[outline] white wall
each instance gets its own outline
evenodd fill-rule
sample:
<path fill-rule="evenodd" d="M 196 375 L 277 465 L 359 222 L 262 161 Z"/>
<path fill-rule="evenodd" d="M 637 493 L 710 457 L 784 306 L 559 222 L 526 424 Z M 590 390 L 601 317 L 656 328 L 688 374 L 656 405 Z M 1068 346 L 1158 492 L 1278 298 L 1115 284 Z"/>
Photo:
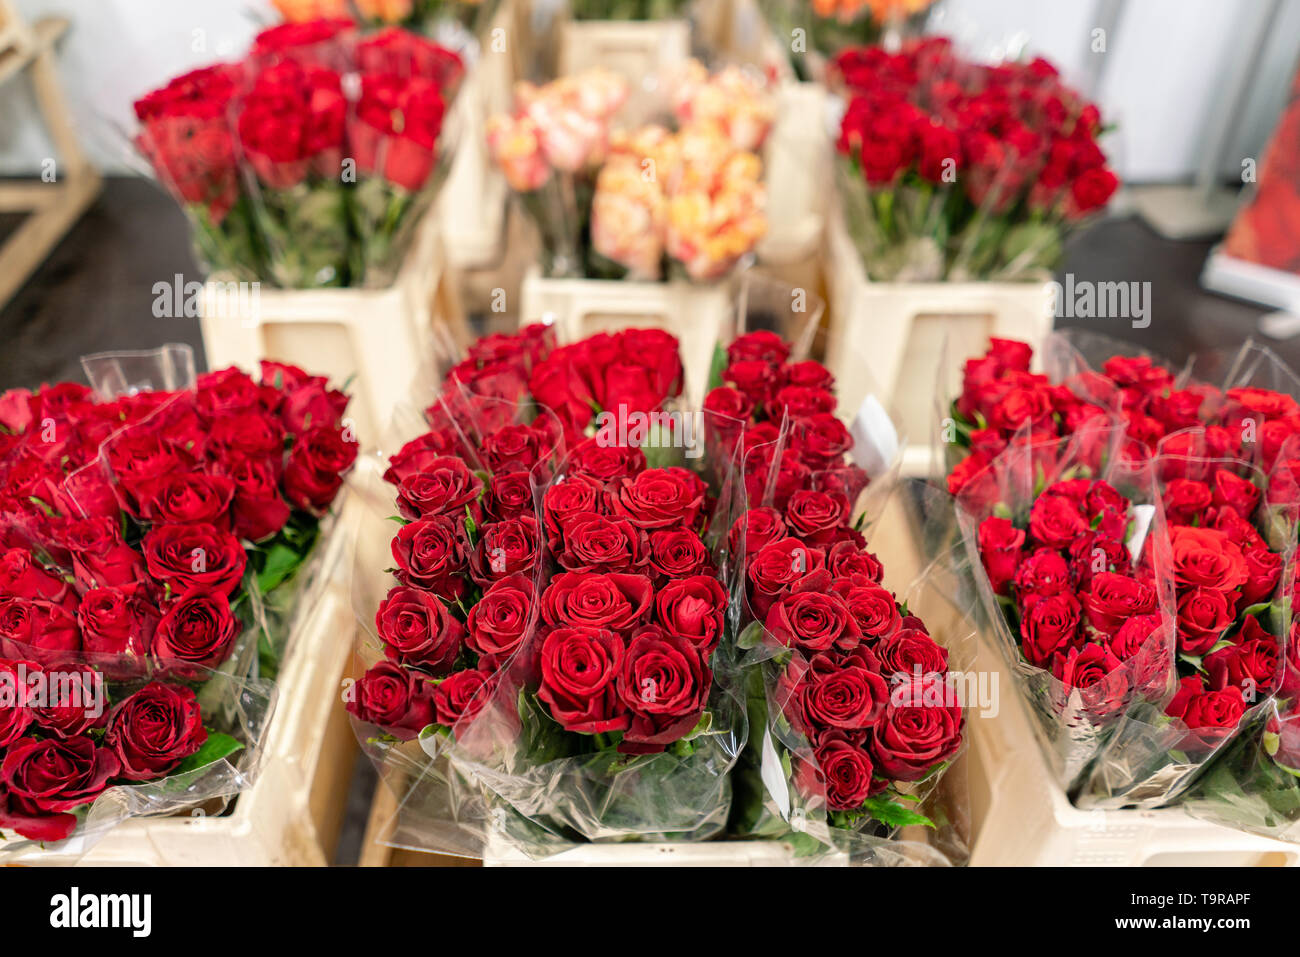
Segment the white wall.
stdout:
<path fill-rule="evenodd" d="M 1270 0 L 1124 0 L 1117 31 L 1108 39 L 1097 97 L 1106 116 L 1120 125 L 1109 146 L 1125 179 L 1137 182 L 1189 179 L 1203 161 L 1203 141 L 1231 70 L 1249 47 L 1248 31 Z M 65 84 L 91 154 L 103 167 L 120 172 L 132 162 L 125 132 L 131 129 L 130 101 L 173 74 L 243 49 L 252 33 L 271 16 L 267 0 L 18 0 L 18 8 L 30 17 L 61 12 L 73 18 L 73 27 L 59 55 Z M 986 50 L 1011 38 L 1057 62 L 1067 77 L 1082 81 L 1090 75 L 1090 38 L 1103 0 L 944 0 L 939 8 L 945 27 L 969 47 Z M 1282 12 L 1260 63 L 1260 79 L 1241 119 L 1224 172 L 1239 171 L 1241 156 L 1259 157 L 1285 96 L 1300 52 L 1300 0 L 1282 0 Z M 0 174 L 32 172 L 50 151 L 24 83 L 0 88 Z"/>

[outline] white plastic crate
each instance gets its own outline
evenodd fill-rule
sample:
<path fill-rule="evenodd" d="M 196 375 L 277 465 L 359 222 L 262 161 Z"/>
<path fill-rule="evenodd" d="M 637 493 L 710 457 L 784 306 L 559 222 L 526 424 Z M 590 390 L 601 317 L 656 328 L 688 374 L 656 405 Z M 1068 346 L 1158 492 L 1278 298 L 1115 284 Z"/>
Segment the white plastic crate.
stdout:
<path fill-rule="evenodd" d="M 341 682 L 350 667 L 355 620 L 351 609 L 346 571 L 350 540 L 351 497 L 343 498 L 343 513 L 321 545 L 324 550 L 321 586 L 305 597 L 294 623 L 290 648 L 277 679 L 278 699 L 265 740 L 261 771 L 253 787 L 236 796 L 232 812 L 226 816 L 178 815 L 163 817 L 137 817 L 119 823 L 84 853 L 36 852 L 22 864 L 116 866 L 319 866 L 329 865 L 338 839 L 358 748 L 341 701 Z"/>
<path fill-rule="evenodd" d="M 714 345 L 724 330 L 732 309 L 731 294 L 727 283 L 699 284 L 683 281 L 657 282 L 543 278 L 535 267 L 526 274 L 521 291 L 521 313 L 524 323 L 549 320 L 555 324 L 561 343 L 573 342 L 598 332 L 612 332 L 635 327 L 659 327 L 678 337 L 685 374 L 685 397 L 697 408 L 706 391 Z"/>
<path fill-rule="evenodd" d="M 831 156 L 824 130 L 826 91 L 820 84 L 792 82 L 780 84 L 776 91 L 777 109 L 776 119 L 763 148 L 768 234 L 758 243 L 757 256 L 764 267 L 789 267 L 804 263 L 815 264 L 821 248 L 828 194 L 826 184 L 831 181 Z"/>
<path fill-rule="evenodd" d="M 687 60 L 690 55 L 690 24 L 685 20 L 662 20 L 658 21 L 567 21 L 560 26 L 558 72 L 561 77 L 595 67 L 603 67 L 623 76 L 629 82 L 629 97 L 619 113 L 620 121 L 629 128 L 651 121 L 667 104 L 660 84 L 665 68 Z"/>
<path fill-rule="evenodd" d="M 843 408 L 856 409 L 864 396 L 865 378 L 854 373 L 865 368 L 891 408 L 896 409 L 907 443 L 902 464 L 904 475 L 929 476 L 933 448 L 941 418 L 936 407 L 938 394 L 955 397 L 960 391 L 964 359 L 984 354 L 990 335 L 1039 343 L 1051 331 L 1054 317 L 1051 285 L 1046 282 L 874 282 L 868 279 L 860 257 L 837 209 L 827 216 L 825 269 L 830 301 L 830 320 L 826 348 L 826 364 L 836 377 Z"/>
<path fill-rule="evenodd" d="M 995 718 L 970 714 L 971 759 L 968 765 L 973 832 L 971 866 L 1300 866 L 1300 847 L 1197 820 L 1178 808 L 1151 810 L 1081 810 L 1074 807 L 1049 775 L 1023 705 L 999 657 L 984 636 L 981 642 L 979 668 L 998 672 L 999 711 Z"/>
<path fill-rule="evenodd" d="M 417 226 L 417 235 L 393 284 L 382 289 L 340 288 L 292 290 L 264 287 L 235 296 L 227 283 L 208 281 L 204 290 L 201 324 L 208 369 L 218 369 L 233 364 L 252 370 L 263 357 L 295 363 L 313 373 L 327 375 L 337 384 L 349 379 L 354 398 L 348 413 L 363 441 L 385 423 L 392 409 L 407 396 L 423 360 L 434 351 L 433 323 L 439 321 L 438 294 L 444 271 L 440 219 L 432 209 Z"/>
<path fill-rule="evenodd" d="M 711 841 L 696 843 L 625 843 L 581 845 L 539 861 L 532 860 L 516 848 L 503 842 L 488 844 L 483 861 L 485 867 L 508 866 L 654 866 L 733 867 L 786 866 L 799 863 L 789 845 L 778 841 Z M 814 866 L 848 866 L 848 855 L 838 852 L 817 859 Z"/>

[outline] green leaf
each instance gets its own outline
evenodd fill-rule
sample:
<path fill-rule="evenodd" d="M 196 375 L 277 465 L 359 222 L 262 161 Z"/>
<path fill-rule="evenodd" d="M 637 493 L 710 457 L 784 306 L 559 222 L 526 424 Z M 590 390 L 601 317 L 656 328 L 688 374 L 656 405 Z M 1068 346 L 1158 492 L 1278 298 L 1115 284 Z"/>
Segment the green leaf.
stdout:
<path fill-rule="evenodd" d="M 465 528 L 468 540 L 471 545 L 475 545 L 475 535 L 477 530 L 477 526 L 472 516 L 470 509 L 466 505 L 465 512 Z"/>
<path fill-rule="evenodd" d="M 738 648 L 744 650 L 749 650 L 759 645 L 762 641 L 763 629 L 762 623 L 758 621 L 754 621 L 749 624 L 741 633 L 736 642 Z"/>
<path fill-rule="evenodd" d="M 171 774 L 180 774 L 197 770 L 222 759 L 244 748 L 243 744 L 233 737 L 225 733 L 209 731 L 207 739 L 199 750 L 182 761 Z"/>
<path fill-rule="evenodd" d="M 679 740 L 684 741 L 690 741 L 696 738 L 709 733 L 711 730 L 713 717 L 711 711 L 705 709 L 695 727 Z"/>
<path fill-rule="evenodd" d="M 711 361 L 707 387 L 708 392 L 723 385 L 723 374 L 728 366 L 727 353 L 720 343 L 716 343 Z"/>
<path fill-rule="evenodd" d="M 266 594 L 287 579 L 302 563 L 305 556 L 285 542 L 276 541 L 267 552 L 264 564 L 257 576 L 258 589 L 262 594 Z"/>
<path fill-rule="evenodd" d="M 902 827 L 920 825 L 935 828 L 934 823 L 926 816 L 901 804 L 879 797 L 875 797 L 866 799 L 862 808 L 877 820 L 892 827 Z"/>

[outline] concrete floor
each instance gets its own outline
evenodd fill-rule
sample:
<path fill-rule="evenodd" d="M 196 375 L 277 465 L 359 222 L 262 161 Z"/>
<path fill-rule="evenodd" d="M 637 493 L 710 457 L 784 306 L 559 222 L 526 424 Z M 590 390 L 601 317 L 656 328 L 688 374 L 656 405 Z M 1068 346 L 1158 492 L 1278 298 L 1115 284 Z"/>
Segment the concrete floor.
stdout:
<path fill-rule="evenodd" d="M 153 317 L 154 283 L 171 283 L 178 273 L 187 281 L 202 278 L 191 251 L 184 217 L 168 196 L 151 183 L 135 178 L 108 179 L 104 193 L 19 293 L 0 312 L 0 382 L 4 389 L 82 377 L 79 356 L 119 348 L 143 349 L 174 342 L 190 343 L 205 368 L 197 319 Z M 1263 310 L 1204 292 L 1196 282 L 1211 243 L 1164 241 L 1133 218 L 1105 221 L 1070 245 L 1062 273 L 1073 273 L 1076 281 L 1151 281 L 1151 324 L 1136 330 L 1126 320 L 1074 320 L 1062 323 L 1122 338 L 1182 362 L 1192 353 L 1230 350 L 1254 334 L 1256 321 Z M 358 760 L 336 864 L 356 863 L 376 775 L 367 761 Z M 1300 368 L 1300 340 L 1269 343 L 1287 361 Z M 1 235 L 7 218 L 0 218 Z"/>

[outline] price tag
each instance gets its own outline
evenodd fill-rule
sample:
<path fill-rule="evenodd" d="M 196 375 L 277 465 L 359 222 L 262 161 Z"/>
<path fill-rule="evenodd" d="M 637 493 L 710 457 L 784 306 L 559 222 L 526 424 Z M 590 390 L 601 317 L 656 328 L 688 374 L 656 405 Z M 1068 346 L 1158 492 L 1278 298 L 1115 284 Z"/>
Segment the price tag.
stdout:
<path fill-rule="evenodd" d="M 1133 506 L 1132 513 L 1134 525 L 1133 532 L 1128 543 L 1128 548 L 1132 559 L 1136 561 L 1141 553 L 1145 538 L 1149 531 L 1155 510 L 1154 505 L 1147 504 Z"/>

